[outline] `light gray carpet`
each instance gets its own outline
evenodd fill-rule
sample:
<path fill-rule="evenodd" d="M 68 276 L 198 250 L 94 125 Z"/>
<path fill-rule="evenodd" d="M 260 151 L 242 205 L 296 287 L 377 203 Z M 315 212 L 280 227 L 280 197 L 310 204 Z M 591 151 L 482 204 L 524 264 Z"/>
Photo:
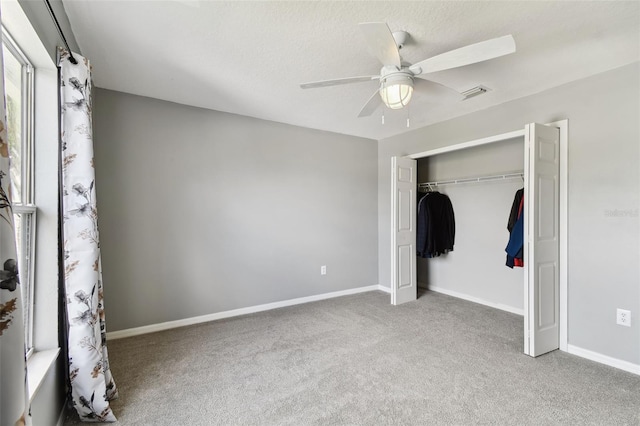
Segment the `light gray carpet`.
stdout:
<path fill-rule="evenodd" d="M 415 302 L 396 307 L 390 305 L 387 293 L 371 292 L 109 342 L 110 362 L 121 397 L 111 405 L 121 425 L 485 425 L 640 425 L 640 377 L 558 351 L 534 359 L 522 354 L 522 317 L 428 291 Z M 68 413 L 66 425 L 80 424 L 75 413 Z"/>

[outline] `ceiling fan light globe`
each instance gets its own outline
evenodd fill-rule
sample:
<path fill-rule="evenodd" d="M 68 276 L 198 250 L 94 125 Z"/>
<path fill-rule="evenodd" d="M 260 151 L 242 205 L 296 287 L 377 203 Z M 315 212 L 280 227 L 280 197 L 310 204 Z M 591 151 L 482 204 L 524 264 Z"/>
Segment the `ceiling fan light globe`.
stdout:
<path fill-rule="evenodd" d="M 409 103 L 411 99 L 413 91 L 413 86 L 409 84 L 393 82 L 394 83 L 383 83 L 380 89 L 380 95 L 385 105 L 391 109 L 401 109 Z"/>

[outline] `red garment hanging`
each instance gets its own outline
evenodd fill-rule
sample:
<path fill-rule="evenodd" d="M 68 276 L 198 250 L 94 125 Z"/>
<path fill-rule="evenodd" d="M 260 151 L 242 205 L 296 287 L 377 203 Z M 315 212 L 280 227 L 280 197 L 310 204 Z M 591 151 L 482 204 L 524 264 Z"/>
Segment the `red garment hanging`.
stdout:
<path fill-rule="evenodd" d="M 524 265 L 524 260 L 521 258 L 514 258 L 514 267 L 523 267 Z M 524 197 L 522 197 L 521 201 L 520 199 L 520 204 L 518 212 L 518 216 L 517 218 L 519 219 L 523 212 Z"/>

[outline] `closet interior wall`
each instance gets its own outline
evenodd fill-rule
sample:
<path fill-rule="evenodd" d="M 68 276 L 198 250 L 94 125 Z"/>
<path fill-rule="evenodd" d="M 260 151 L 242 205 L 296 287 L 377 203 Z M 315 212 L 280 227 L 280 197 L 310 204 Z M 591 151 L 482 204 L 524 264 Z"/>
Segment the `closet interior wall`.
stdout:
<path fill-rule="evenodd" d="M 417 279 L 419 287 L 471 300 L 508 311 L 523 314 L 524 276 L 522 267 L 511 269 L 505 266 L 506 255 L 505 250 L 509 237 L 507 223 L 515 192 L 524 186 L 523 179 L 502 180 L 472 183 L 462 183 L 439 186 L 436 190 L 449 196 L 455 213 L 456 229 L 454 251 L 436 258 L 428 259 L 417 257 Z M 417 165 L 418 183 L 522 172 L 524 167 L 524 141 L 522 137 L 419 159 Z"/>

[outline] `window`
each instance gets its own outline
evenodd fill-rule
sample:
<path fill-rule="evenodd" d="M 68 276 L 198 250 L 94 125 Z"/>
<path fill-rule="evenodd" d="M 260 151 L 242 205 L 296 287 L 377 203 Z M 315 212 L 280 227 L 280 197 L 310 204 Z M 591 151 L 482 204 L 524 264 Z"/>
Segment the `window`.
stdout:
<path fill-rule="evenodd" d="M 33 348 L 33 314 L 34 302 L 33 282 L 36 218 L 36 207 L 34 203 L 33 168 L 33 67 L 25 56 L 3 27 L 2 29 L 2 43 L 4 62 L 4 76 L 7 117 L 7 132 L 11 163 L 10 171 L 11 179 L 11 197 L 14 215 L 19 273 L 23 296 L 23 306 L 25 330 L 25 340 L 29 356 Z"/>

